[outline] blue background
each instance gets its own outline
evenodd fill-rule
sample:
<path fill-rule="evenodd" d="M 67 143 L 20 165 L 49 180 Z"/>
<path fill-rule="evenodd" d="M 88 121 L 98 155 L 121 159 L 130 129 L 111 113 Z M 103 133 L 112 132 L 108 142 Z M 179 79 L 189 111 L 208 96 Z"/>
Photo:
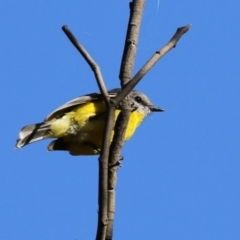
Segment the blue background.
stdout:
<path fill-rule="evenodd" d="M 159 1 L 147 1 L 143 17 L 135 67 L 135 74 L 151 55 L 168 41 L 178 27 L 191 23 L 192 27 L 188 33 L 183 36 L 176 48 L 166 55 L 146 76 L 136 88 L 146 93 L 155 104 L 164 108 L 166 112 L 153 114 L 144 121 L 130 141 L 125 144 L 123 152 L 124 157 L 123 166 L 118 172 L 116 213 L 114 233 L 114 239 L 162 239 L 166 240 L 219 239 L 240 239 L 240 158 L 239 89 L 240 61 L 239 32 L 240 26 L 239 9 L 240 5 L 238 1 Z M 0 8 L 1 24 L 1 66 L 0 71 L 1 81 L 0 94 L 1 98 L 0 139 L 1 144 L 0 179 L 0 239 L 9 240 L 22 239 L 26 240 L 59 239 L 95 239 L 98 206 L 97 201 L 98 169 L 98 157 L 72 157 L 66 152 L 46 152 L 47 140 L 36 143 L 19 150 L 13 150 L 20 129 L 25 125 L 43 121 L 46 115 L 62 104 L 78 96 L 98 90 L 93 74 L 85 62 L 60 29 L 66 23 L 100 66 L 108 89 L 120 86 L 118 76 L 129 13 L 128 1 L 45 1 L 10 1 L 3 1 Z"/>

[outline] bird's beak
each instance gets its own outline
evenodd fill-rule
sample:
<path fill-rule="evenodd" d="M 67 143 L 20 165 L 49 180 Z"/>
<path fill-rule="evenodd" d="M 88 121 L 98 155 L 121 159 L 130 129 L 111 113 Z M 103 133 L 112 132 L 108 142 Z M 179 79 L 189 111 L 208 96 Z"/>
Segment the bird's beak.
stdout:
<path fill-rule="evenodd" d="M 162 112 L 165 110 L 161 108 L 153 105 L 149 106 L 149 107 L 152 113 L 153 112 Z"/>

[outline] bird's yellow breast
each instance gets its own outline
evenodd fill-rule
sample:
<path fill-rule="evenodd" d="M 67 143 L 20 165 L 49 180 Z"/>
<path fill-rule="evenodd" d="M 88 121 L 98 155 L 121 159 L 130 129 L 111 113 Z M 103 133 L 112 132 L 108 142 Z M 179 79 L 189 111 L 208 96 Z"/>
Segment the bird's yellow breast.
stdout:
<path fill-rule="evenodd" d="M 70 153 L 78 155 L 85 155 L 98 154 L 101 147 L 102 140 L 105 122 L 106 120 L 106 107 L 104 101 L 96 101 L 92 102 L 86 103 L 79 106 L 62 116 L 61 118 L 53 120 L 51 126 L 51 132 L 48 137 L 55 138 L 63 138 L 66 143 L 68 143 Z M 131 113 L 125 136 L 125 141 L 127 141 L 134 133 L 139 124 L 141 123 L 145 116 L 145 114 L 137 111 Z M 115 110 L 115 121 L 120 111 L 120 110 Z"/>

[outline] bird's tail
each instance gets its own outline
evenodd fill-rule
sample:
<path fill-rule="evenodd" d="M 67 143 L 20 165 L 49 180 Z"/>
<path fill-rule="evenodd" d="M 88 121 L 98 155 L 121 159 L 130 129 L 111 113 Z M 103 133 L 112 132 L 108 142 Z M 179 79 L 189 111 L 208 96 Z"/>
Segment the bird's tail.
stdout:
<path fill-rule="evenodd" d="M 49 133 L 50 127 L 49 129 L 49 124 L 43 123 L 39 123 L 37 124 L 29 125 L 22 128 L 19 134 L 17 142 L 15 146 L 16 149 L 20 148 L 30 143 L 41 140 L 47 138 L 47 134 Z"/>

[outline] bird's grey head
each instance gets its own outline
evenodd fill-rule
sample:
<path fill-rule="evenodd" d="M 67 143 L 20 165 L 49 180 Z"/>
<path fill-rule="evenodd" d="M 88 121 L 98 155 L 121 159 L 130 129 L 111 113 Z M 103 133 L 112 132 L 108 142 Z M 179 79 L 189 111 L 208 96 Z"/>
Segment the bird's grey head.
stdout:
<path fill-rule="evenodd" d="M 134 90 L 130 93 L 131 98 L 133 101 L 133 108 L 136 108 L 136 111 L 139 111 L 144 112 L 145 115 L 147 115 L 152 112 L 160 112 L 164 111 L 163 109 L 158 107 L 154 105 L 148 97 L 144 94 L 135 90 Z"/>

